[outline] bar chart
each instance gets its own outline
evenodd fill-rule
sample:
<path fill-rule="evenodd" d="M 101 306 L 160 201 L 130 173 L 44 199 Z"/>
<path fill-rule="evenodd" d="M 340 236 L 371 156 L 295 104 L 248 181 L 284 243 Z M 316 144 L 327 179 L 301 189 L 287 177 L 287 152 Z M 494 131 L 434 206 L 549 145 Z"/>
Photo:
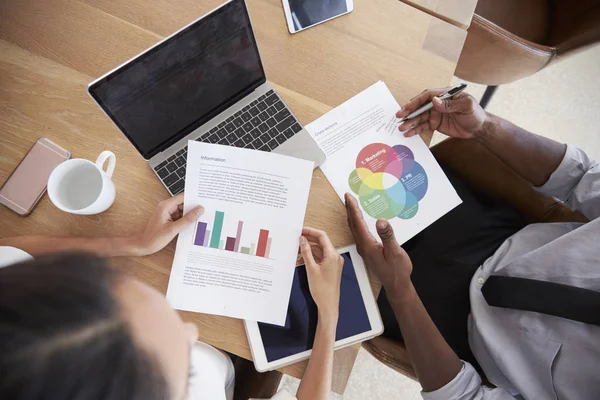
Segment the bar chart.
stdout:
<path fill-rule="evenodd" d="M 196 246 L 206 247 L 239 253 L 257 257 L 270 258 L 272 239 L 269 235 L 269 230 L 264 229 L 260 229 L 257 237 L 255 241 L 250 240 L 247 247 L 242 245 L 242 236 L 244 232 L 244 221 L 238 221 L 234 236 L 224 236 L 223 232 L 223 228 L 225 220 L 225 213 L 221 211 L 216 211 L 213 224 L 210 228 L 207 222 L 198 221 L 193 244 Z"/>

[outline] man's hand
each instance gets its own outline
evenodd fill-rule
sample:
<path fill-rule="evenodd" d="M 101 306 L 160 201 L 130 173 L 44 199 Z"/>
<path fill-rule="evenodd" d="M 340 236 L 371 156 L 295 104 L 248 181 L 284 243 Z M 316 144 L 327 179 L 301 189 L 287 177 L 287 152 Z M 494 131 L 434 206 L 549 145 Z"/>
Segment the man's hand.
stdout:
<path fill-rule="evenodd" d="M 392 228 L 388 221 L 383 219 L 378 220 L 376 224 L 382 243 L 378 243 L 370 233 L 355 199 L 348 192 L 345 197 L 349 225 L 360 253 L 369 269 L 378 277 L 385 288 L 387 298 L 396 316 L 406 346 L 420 382 L 425 392 L 435 391 L 452 381 L 461 371 L 462 363 L 444 339 L 431 319 L 418 296 L 410 279 L 412 264 L 407 253 L 398 245 Z"/>
<path fill-rule="evenodd" d="M 407 138 L 428 130 L 436 130 L 451 137 L 468 139 L 476 136 L 483 128 L 488 116 L 475 99 L 470 95 L 464 92 L 457 94 L 452 99 L 440 100 L 437 96 L 449 89 L 429 89 L 412 99 L 397 112 L 396 117 L 401 118 L 405 117 L 427 102 L 432 101 L 434 108 L 416 117 L 401 123 L 399 129 Z"/>
<path fill-rule="evenodd" d="M 132 239 L 137 250 L 137 255 L 148 255 L 156 252 L 162 249 L 170 243 L 179 233 L 183 228 L 195 222 L 204 212 L 204 208 L 200 205 L 183 216 L 183 206 L 184 194 L 182 193 L 159 203 L 154 213 L 143 232 Z"/>
<path fill-rule="evenodd" d="M 306 266 L 310 292 L 318 308 L 319 318 L 319 323 L 330 324 L 335 327 L 339 316 L 339 305 L 340 289 L 342 270 L 344 262 L 343 259 L 336 250 L 325 232 L 311 228 L 304 227 L 302 233 L 300 240 L 300 250 Z M 318 249 L 318 256 L 315 255 L 314 249 Z"/>
<path fill-rule="evenodd" d="M 356 243 L 358 252 L 364 260 L 366 265 L 377 277 L 386 289 L 388 297 L 400 297 L 413 293 L 410 277 L 412 270 L 412 263 L 407 253 L 398 245 L 393 229 L 387 220 L 381 218 L 376 222 L 377 232 L 383 243 L 380 243 L 371 235 L 358 204 L 353 196 L 347 193 L 345 194 L 348 224 Z"/>

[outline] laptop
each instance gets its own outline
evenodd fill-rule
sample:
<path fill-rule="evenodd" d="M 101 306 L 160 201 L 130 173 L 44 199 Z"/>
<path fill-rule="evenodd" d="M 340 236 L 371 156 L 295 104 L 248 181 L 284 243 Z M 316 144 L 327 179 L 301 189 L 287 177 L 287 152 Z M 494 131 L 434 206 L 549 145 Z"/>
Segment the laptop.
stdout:
<path fill-rule="evenodd" d="M 231 0 L 88 85 L 88 92 L 145 159 L 172 196 L 183 191 L 186 168 L 188 140 L 192 140 L 274 152 L 313 161 L 316 169 L 324 160 L 326 156 L 267 81 L 244 0 Z"/>

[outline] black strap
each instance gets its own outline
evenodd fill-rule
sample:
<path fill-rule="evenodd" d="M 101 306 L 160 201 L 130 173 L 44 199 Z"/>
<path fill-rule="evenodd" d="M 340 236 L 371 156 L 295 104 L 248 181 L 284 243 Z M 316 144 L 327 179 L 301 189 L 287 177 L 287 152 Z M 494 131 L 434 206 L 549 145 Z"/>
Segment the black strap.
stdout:
<path fill-rule="evenodd" d="M 522 278 L 501 276 L 489 276 L 482 289 L 484 297 L 490 306 L 523 310 L 541 313 L 584 323 L 600 326 L 600 292 L 557 283 Z"/>

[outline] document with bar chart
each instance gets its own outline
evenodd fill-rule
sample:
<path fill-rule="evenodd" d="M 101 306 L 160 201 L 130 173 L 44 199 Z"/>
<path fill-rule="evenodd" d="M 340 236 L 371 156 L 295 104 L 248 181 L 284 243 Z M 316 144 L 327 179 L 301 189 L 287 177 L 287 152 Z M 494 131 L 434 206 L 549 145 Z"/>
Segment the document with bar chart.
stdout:
<path fill-rule="evenodd" d="M 180 233 L 167 292 L 167 299 L 175 309 L 220 315 L 280 325 L 285 323 L 299 240 L 305 213 L 313 168 L 312 162 L 267 152 L 190 141 L 188 147 L 188 159 L 185 190 L 184 213 L 201 204 L 205 209 L 204 215 Z"/>
<path fill-rule="evenodd" d="M 259 233 L 252 238 L 253 242 L 249 237 L 247 240 L 247 246 L 242 246 L 242 235 L 244 224 L 242 220 L 237 221 L 235 231 L 235 236 L 225 236 L 223 233 L 223 228 L 225 217 L 225 213 L 221 211 L 215 211 L 212 229 L 209 229 L 208 222 L 198 222 L 196 226 L 196 231 L 193 237 L 193 245 L 198 246 L 207 247 L 260 257 L 269 258 L 272 243 L 272 239 L 269 235 L 269 230 L 265 229 L 260 229 Z"/>

